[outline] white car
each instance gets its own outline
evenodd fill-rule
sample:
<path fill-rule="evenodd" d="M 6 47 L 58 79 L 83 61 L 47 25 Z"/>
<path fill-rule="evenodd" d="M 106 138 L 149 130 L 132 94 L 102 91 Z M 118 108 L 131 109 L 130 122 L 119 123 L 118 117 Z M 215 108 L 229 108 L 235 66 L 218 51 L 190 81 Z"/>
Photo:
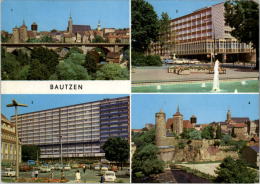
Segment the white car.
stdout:
<path fill-rule="evenodd" d="M 66 170 L 71 170 L 71 169 L 70 165 L 65 165 L 63 169 Z"/>
<path fill-rule="evenodd" d="M 106 171 L 108 171 L 108 167 L 104 166 L 102 166 L 101 169 L 101 175 L 105 174 Z"/>
<path fill-rule="evenodd" d="M 40 172 L 50 172 L 51 170 L 51 168 L 47 166 L 41 166 L 40 168 Z"/>
<path fill-rule="evenodd" d="M 96 165 L 94 168 L 94 170 L 100 170 L 100 165 Z"/>
<path fill-rule="evenodd" d="M 16 175 L 16 172 L 11 168 L 6 168 L 3 172 L 3 176 L 6 176 L 11 177 Z"/>
<path fill-rule="evenodd" d="M 104 178 L 105 182 L 115 182 L 116 180 L 116 176 L 114 171 L 106 171 L 104 175 Z"/>

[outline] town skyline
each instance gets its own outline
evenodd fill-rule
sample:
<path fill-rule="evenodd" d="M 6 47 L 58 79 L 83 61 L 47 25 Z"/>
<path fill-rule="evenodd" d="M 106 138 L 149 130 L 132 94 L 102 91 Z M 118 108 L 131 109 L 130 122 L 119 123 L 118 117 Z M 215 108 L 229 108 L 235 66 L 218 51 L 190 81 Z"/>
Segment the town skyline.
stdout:
<path fill-rule="evenodd" d="M 211 95 L 200 95 L 202 94 L 191 95 L 187 94 L 183 95 L 176 94 L 172 95 L 156 95 L 149 94 L 145 95 L 132 95 L 132 104 L 133 108 L 131 114 L 132 129 L 139 129 L 144 128 L 146 123 L 150 123 L 155 124 L 155 113 L 159 112 L 161 108 L 166 115 L 166 119 L 171 118 L 176 112 L 179 105 L 179 110 L 182 115 L 184 120 L 189 120 L 192 115 L 195 115 L 197 118 L 197 124 L 208 124 L 214 122 L 221 122 L 226 120 L 226 114 L 229 109 L 232 117 L 248 117 L 252 120 L 259 119 L 258 114 L 258 96 L 253 94 L 247 95 L 240 94 L 232 95 L 214 95 L 214 99 Z"/>
<path fill-rule="evenodd" d="M 1 29 L 5 31 L 12 32 L 12 29 L 17 26 L 18 27 L 22 25 L 24 21 L 28 28 L 33 22 L 37 23 L 40 31 L 50 31 L 54 29 L 62 31 L 63 30 L 67 30 L 67 23 L 70 16 L 71 16 L 73 20 L 73 24 L 82 25 L 90 25 L 92 29 L 96 29 L 100 20 L 101 28 L 129 28 L 129 4 L 127 0 L 120 1 L 116 0 L 112 0 L 108 1 L 101 0 L 95 1 L 91 0 L 85 1 L 78 0 L 78 3 L 74 3 L 74 1 L 69 0 L 63 1 L 59 0 L 55 1 L 42 0 L 35 2 L 28 0 L 21 1 L 13 0 L 1 2 L 3 8 L 2 15 L 2 22 Z M 46 9 L 48 9 L 48 16 L 46 16 Z"/>

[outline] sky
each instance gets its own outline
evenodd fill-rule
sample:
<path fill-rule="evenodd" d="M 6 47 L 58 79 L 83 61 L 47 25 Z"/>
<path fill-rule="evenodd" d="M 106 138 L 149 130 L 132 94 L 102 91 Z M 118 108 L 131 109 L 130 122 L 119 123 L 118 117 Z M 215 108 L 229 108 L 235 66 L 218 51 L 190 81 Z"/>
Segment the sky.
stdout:
<path fill-rule="evenodd" d="M 148 2 L 153 5 L 154 9 L 159 17 L 160 16 L 162 12 L 167 12 L 170 18 L 173 19 L 191 13 L 196 10 L 209 6 L 223 2 L 225 2 L 222 0 L 145 0 Z"/>
<path fill-rule="evenodd" d="M 166 114 L 166 119 L 171 118 L 176 112 L 178 104 L 179 106 L 180 112 L 183 116 L 183 120 L 189 120 L 192 115 L 195 115 L 197 118 L 197 124 L 206 124 L 210 123 L 214 121 L 226 121 L 226 116 L 227 110 L 230 109 L 232 117 L 248 117 L 252 120 L 259 119 L 259 99 L 258 94 L 202 94 L 155 94 L 157 95 L 149 94 L 134 94 L 131 98 L 131 104 L 132 108 L 131 115 L 131 123 L 132 129 L 139 129 L 143 128 L 146 123 L 155 123 L 155 113 L 159 112 L 161 108 Z"/>
<path fill-rule="evenodd" d="M 67 30 L 67 25 L 68 19 L 71 12 L 72 19 L 74 24 L 90 25 L 92 29 L 96 29 L 99 19 L 101 23 L 101 27 L 112 28 L 129 28 L 129 0 L 2 0 L 1 6 L 2 12 L 1 18 L 2 26 L 1 30 L 12 32 L 12 28 L 16 26 L 21 26 L 24 20 L 27 26 L 27 29 L 30 29 L 32 23 L 35 22 L 38 24 L 38 31 L 49 31 L 53 29 L 62 30 Z"/>
<path fill-rule="evenodd" d="M 2 102 L 1 103 L 1 113 L 5 115 L 9 120 L 12 115 L 14 115 L 14 108 L 12 107 L 6 107 L 6 105 L 12 103 L 13 98 L 14 99 L 19 103 L 28 105 L 28 107 L 19 107 L 18 110 L 18 114 L 20 114 L 32 112 L 49 109 L 52 108 L 61 107 L 70 105 L 74 105 L 82 103 L 90 102 L 99 100 L 103 100 L 105 98 L 116 98 L 118 97 L 129 96 L 124 94 L 120 95 L 68 95 L 38 95 L 40 94 L 33 95 L 30 94 L 26 95 L 2 95 L 1 98 Z"/>

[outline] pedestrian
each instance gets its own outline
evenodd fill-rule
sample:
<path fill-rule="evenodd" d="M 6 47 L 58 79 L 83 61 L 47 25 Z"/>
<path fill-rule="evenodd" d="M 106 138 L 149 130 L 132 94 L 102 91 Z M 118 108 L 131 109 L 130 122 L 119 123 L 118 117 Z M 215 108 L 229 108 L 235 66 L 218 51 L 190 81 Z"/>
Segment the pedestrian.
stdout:
<path fill-rule="evenodd" d="M 50 173 L 50 178 L 53 179 L 54 174 L 52 170 Z"/>
<path fill-rule="evenodd" d="M 100 183 L 104 183 L 104 175 L 101 175 Z"/>
<path fill-rule="evenodd" d="M 64 172 L 62 168 L 61 173 L 61 180 L 64 180 L 65 178 Z"/>
<path fill-rule="evenodd" d="M 35 172 L 35 177 L 38 178 L 38 175 L 39 173 L 37 169 Z"/>
<path fill-rule="evenodd" d="M 86 166 L 84 164 L 83 167 L 83 171 L 85 175 L 86 170 Z"/>
<path fill-rule="evenodd" d="M 75 175 L 75 179 L 77 183 L 79 183 L 81 178 L 80 171 L 78 169 Z"/>

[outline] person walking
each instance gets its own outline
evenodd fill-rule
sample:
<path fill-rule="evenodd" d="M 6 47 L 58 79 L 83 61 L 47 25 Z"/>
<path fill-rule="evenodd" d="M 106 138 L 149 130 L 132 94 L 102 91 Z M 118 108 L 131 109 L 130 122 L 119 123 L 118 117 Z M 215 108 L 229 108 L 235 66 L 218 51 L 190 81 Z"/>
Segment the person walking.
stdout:
<path fill-rule="evenodd" d="M 81 178 L 80 171 L 78 169 L 75 175 L 75 179 L 77 183 L 80 183 Z"/>
<path fill-rule="evenodd" d="M 38 178 L 38 175 L 39 173 L 37 169 L 35 172 L 35 177 Z"/>
<path fill-rule="evenodd" d="M 84 164 L 83 167 L 83 171 L 85 175 L 86 170 L 86 166 Z"/>
<path fill-rule="evenodd" d="M 104 183 L 104 175 L 101 175 L 100 183 Z"/>
<path fill-rule="evenodd" d="M 35 171 L 33 169 L 32 174 L 32 178 L 35 178 Z"/>

